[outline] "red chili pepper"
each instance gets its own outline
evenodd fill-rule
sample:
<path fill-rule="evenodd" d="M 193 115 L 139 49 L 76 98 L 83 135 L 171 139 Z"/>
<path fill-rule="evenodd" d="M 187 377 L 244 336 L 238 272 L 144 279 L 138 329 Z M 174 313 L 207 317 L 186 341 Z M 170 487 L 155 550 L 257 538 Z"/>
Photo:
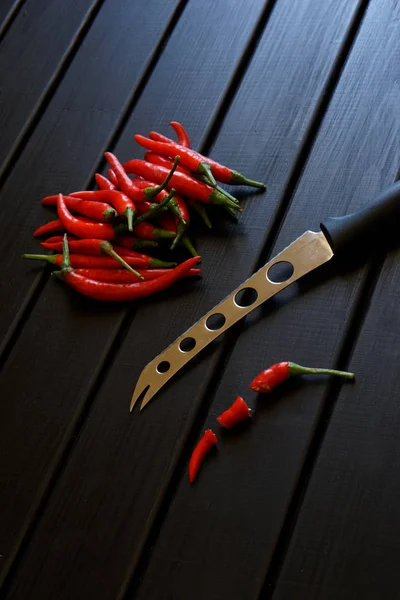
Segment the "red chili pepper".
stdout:
<path fill-rule="evenodd" d="M 72 267 L 76 269 L 83 268 L 116 269 L 120 269 L 120 263 L 112 257 L 106 256 L 94 256 L 79 254 L 71 254 L 70 257 Z M 176 263 L 168 262 L 140 254 L 136 257 L 126 256 L 125 260 L 130 266 L 144 269 L 176 267 Z M 24 254 L 23 258 L 38 260 L 42 260 L 54 265 L 61 267 L 62 259 L 62 254 L 45 255 L 35 254 Z"/>
<path fill-rule="evenodd" d="M 167 230 L 160 228 L 156 227 L 151 224 L 146 222 L 142 222 L 134 226 L 133 232 L 138 238 L 143 239 L 150 240 L 171 239 L 175 237 L 175 234 Z"/>
<path fill-rule="evenodd" d="M 238 204 L 219 191 L 181 172 L 175 172 L 172 176 L 167 187 L 171 187 L 177 190 L 181 194 L 209 204 L 220 204 L 229 206 L 236 210 L 242 211 Z M 152 164 L 142 160 L 134 159 L 124 163 L 124 168 L 127 173 L 133 173 L 141 176 L 146 179 L 155 181 L 157 183 L 163 181 L 168 171 L 165 167 Z"/>
<path fill-rule="evenodd" d="M 289 362 L 282 362 L 273 365 L 266 370 L 262 371 L 252 382 L 249 387 L 256 392 L 269 392 L 279 384 L 293 376 L 308 374 L 321 374 L 334 375 L 350 379 L 354 379 L 354 374 L 347 372 L 328 369 L 312 368 L 304 367 L 295 363 Z"/>
<path fill-rule="evenodd" d="M 116 186 L 104 176 L 96 172 L 95 177 L 96 183 L 100 190 L 116 190 Z"/>
<path fill-rule="evenodd" d="M 59 231 L 63 231 L 65 228 L 61 220 L 57 219 L 49 222 L 41 226 L 37 229 L 35 231 L 33 235 L 36 237 L 50 233 L 56 232 Z"/>
<path fill-rule="evenodd" d="M 67 236 L 70 251 L 74 253 L 99 256 L 105 254 L 109 254 L 108 249 L 110 247 L 114 248 L 115 252 L 120 256 L 125 257 L 129 256 L 132 257 L 137 257 L 138 253 L 131 249 L 131 246 L 128 248 L 121 246 L 112 246 L 108 241 L 96 239 L 71 239 Z M 41 242 L 41 246 L 48 250 L 51 250 L 57 252 L 62 252 L 63 248 L 63 235 L 61 241 L 51 242 L 48 240 Z"/>
<path fill-rule="evenodd" d="M 104 156 L 110 165 L 117 179 L 119 188 L 130 198 L 136 201 L 142 201 L 155 199 L 156 195 L 166 188 L 179 162 L 179 155 L 175 159 L 174 166 L 159 183 L 160 185 L 142 189 L 137 186 L 135 181 L 133 181 L 129 178 L 122 165 L 119 161 L 116 156 L 111 153 L 106 152 Z"/>
<path fill-rule="evenodd" d="M 115 219 L 118 215 L 117 211 L 105 202 L 95 202 L 89 198 L 87 199 L 82 199 L 74 194 L 69 195 L 71 196 L 64 196 L 65 202 L 68 208 L 69 209 L 89 218 L 101 222 L 109 222 Z M 58 195 L 51 195 L 53 196 L 48 196 L 42 199 L 42 204 L 56 206 L 57 204 Z"/>
<path fill-rule="evenodd" d="M 149 248 L 157 247 L 158 243 L 154 241 L 144 240 L 139 239 L 129 236 L 130 245 L 126 247 L 133 251 Z M 58 251 L 62 251 L 63 235 L 55 236 L 46 239 L 44 243 L 41 243 L 42 246 L 46 248 Z M 68 235 L 67 238 L 68 242 L 78 239 L 73 236 Z M 60 243 L 61 241 L 61 247 L 50 247 L 50 245 Z M 125 250 L 125 248 L 120 249 L 118 250 Z M 118 240 L 120 242 L 119 237 Z M 134 254 L 137 255 L 137 253 Z"/>
<path fill-rule="evenodd" d="M 192 453 L 189 464 L 189 479 L 190 483 L 193 483 L 196 477 L 202 463 L 205 457 L 211 449 L 217 442 L 217 438 L 211 429 L 207 429 L 204 433 L 202 437 L 197 444 Z"/>
<path fill-rule="evenodd" d="M 246 403 L 242 397 L 238 396 L 235 401 L 230 408 L 225 411 L 217 417 L 217 421 L 225 428 L 230 428 L 251 416 L 251 410 Z"/>
<path fill-rule="evenodd" d="M 174 142 L 161 142 L 149 139 L 139 135 L 135 135 L 134 139 L 143 147 L 154 152 L 172 157 L 179 154 L 181 164 L 191 170 L 207 177 L 212 185 L 216 185 L 215 178 L 224 183 L 235 185 L 247 185 L 263 189 L 265 189 L 265 184 L 248 179 L 236 171 L 228 168 L 215 161 L 212 160 L 189 148 L 183 146 Z"/>
<path fill-rule="evenodd" d="M 159 223 L 162 227 L 164 229 L 168 231 L 173 232 L 176 237 L 177 235 L 177 223 L 172 218 L 166 215 L 159 219 Z M 197 256 L 198 253 L 194 246 L 187 234 L 184 234 L 181 238 L 180 242 L 188 251 L 192 256 Z"/>
<path fill-rule="evenodd" d="M 167 288 L 177 281 L 199 261 L 200 257 L 191 258 L 172 269 L 168 273 L 153 280 L 127 284 L 118 284 L 98 281 L 89 279 L 76 273 L 71 264 L 69 256 L 68 246 L 68 242 L 65 236 L 63 256 L 61 270 L 54 273 L 54 275 L 62 279 L 71 287 L 77 291 L 89 297 L 100 300 L 107 301 L 128 301 L 151 295 Z"/>
<path fill-rule="evenodd" d="M 111 169 L 108 170 L 108 175 L 110 180 L 117 190 L 119 186 L 118 181 L 118 180 L 113 170 Z"/>
<path fill-rule="evenodd" d="M 107 202 L 113 206 L 121 217 L 125 217 L 128 223 L 128 227 L 131 232 L 132 228 L 132 224 L 136 211 L 136 206 L 128 196 L 121 192 L 116 190 L 98 190 L 94 191 L 80 191 L 70 194 L 70 196 L 84 200 L 100 201 Z"/>
<path fill-rule="evenodd" d="M 178 144 L 189 149 L 191 145 L 190 140 L 188 134 L 183 126 L 178 122 L 172 121 L 174 122 L 170 122 L 171 127 L 172 127 L 177 135 L 178 139 Z M 157 141 L 167 142 L 171 142 L 171 139 L 156 132 L 151 131 L 149 134 L 150 138 Z"/>
<path fill-rule="evenodd" d="M 126 269 L 89 269 L 76 269 L 77 273 L 90 279 L 112 283 L 135 283 L 138 279 L 129 273 Z M 150 270 L 142 269 L 138 269 L 139 274 L 146 280 L 153 280 L 169 272 L 169 269 L 154 269 Z M 198 268 L 193 268 L 184 275 L 186 277 L 193 277 L 201 274 L 201 270 Z"/>
<path fill-rule="evenodd" d="M 80 217 L 73 216 L 69 211 L 66 205 L 63 195 L 59 194 L 57 202 L 57 210 L 59 218 L 65 229 L 69 232 L 81 238 L 95 238 L 110 241 L 117 237 L 118 233 L 124 229 L 120 226 L 113 227 L 110 223 L 101 223 Z"/>

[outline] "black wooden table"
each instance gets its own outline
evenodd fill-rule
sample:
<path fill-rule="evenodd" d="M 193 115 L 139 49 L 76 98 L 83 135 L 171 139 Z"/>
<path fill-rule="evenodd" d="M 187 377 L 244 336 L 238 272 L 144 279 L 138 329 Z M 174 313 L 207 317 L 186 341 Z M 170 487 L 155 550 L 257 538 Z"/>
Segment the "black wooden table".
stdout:
<path fill-rule="evenodd" d="M 269 258 L 307 229 L 318 230 L 320 219 L 356 210 L 396 179 L 400 160 L 400 3 L 395 0 L 180 0 L 0 0 L 0 128 L 1 272 L 0 559 L 2 599 L 191 599 L 399 599 L 398 568 L 400 557 L 400 419 L 398 371 L 400 352 L 400 251 L 375 256 L 362 266 L 348 262 L 318 270 L 251 315 L 165 388 L 143 413 L 128 411 L 131 392 L 144 365 Z M 54 214 L 39 204 L 44 195 L 92 187 L 94 172 L 105 169 L 103 151 L 113 149 L 122 160 L 143 154 L 131 136 L 154 129 L 169 135 L 169 120 L 185 123 L 194 147 L 268 185 L 265 195 L 242 190 L 244 210 L 238 221 L 216 220 L 210 232 L 196 225 L 194 237 L 202 257 L 202 279 L 184 283 L 146 301 L 118 306 L 92 302 L 50 278 L 51 269 L 22 261 L 21 253 L 39 251 L 31 232 Z M 253 376 L 270 364 L 287 359 L 305 364 L 355 370 L 357 383 L 341 385 L 325 378 L 298 382 L 260 399 L 247 388 Z M 188 485 L 187 464 L 193 445 L 207 426 L 219 432 L 219 450 L 210 455 L 194 486 Z M 255 410 L 253 422 L 236 432 L 220 432 L 214 419 L 240 393 Z"/>

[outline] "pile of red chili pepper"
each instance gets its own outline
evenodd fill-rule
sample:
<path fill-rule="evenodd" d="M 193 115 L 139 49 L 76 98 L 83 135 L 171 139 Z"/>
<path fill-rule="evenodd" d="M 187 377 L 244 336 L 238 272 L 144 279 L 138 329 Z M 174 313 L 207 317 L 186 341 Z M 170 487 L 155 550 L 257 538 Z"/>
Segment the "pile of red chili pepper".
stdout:
<path fill-rule="evenodd" d="M 271 366 L 257 375 L 250 385 L 251 390 L 258 393 L 267 393 L 271 391 L 280 384 L 294 376 L 318 374 L 337 376 L 348 379 L 354 379 L 354 374 L 349 372 L 335 370 L 322 368 L 311 368 L 302 366 L 292 362 L 281 362 Z M 217 444 L 218 440 L 215 434 L 211 429 L 207 429 L 193 450 L 189 463 L 189 482 L 193 483 L 204 459 L 213 447 Z M 215 419 L 224 428 L 229 429 L 242 422 L 250 418 L 252 411 L 242 397 L 238 396 L 233 404 Z"/>
<path fill-rule="evenodd" d="M 99 190 L 79 191 L 44 197 L 41 204 L 56 207 L 58 218 L 43 225 L 34 232 L 34 237 L 49 236 L 40 244 L 52 254 L 25 254 L 24 258 L 46 261 L 61 268 L 57 273 L 70 286 L 84 294 L 102 300 L 129 300 L 151 294 L 170 285 L 180 278 L 200 274 L 200 269 L 194 268 L 200 258 L 187 233 L 191 218 L 191 210 L 196 211 L 207 226 L 212 227 L 206 206 L 219 205 L 232 216 L 241 211 L 238 200 L 217 184 L 217 181 L 234 185 L 248 185 L 264 189 L 264 184 L 250 180 L 233 170 L 223 166 L 191 149 L 188 134 L 179 122 L 170 122 L 178 138 L 177 142 L 153 131 L 146 137 L 135 135 L 135 140 L 147 150 L 143 160 L 133 159 L 122 164 L 114 154 L 106 151 L 105 156 L 108 163 L 108 178 L 97 172 L 95 178 Z M 179 264 L 158 256 L 166 247 L 167 242 L 171 250 L 181 247 L 194 257 Z M 152 251 L 159 253 L 156 257 L 146 254 Z"/>

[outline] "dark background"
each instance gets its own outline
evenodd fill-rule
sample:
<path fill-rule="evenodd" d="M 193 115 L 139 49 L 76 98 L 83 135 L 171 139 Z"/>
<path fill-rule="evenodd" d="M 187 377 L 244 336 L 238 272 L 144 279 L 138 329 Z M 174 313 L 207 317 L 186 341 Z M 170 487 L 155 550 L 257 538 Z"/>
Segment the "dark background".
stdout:
<path fill-rule="evenodd" d="M 360 267 L 349 258 L 319 270 L 251 315 L 165 388 L 143 413 L 129 414 L 130 396 L 143 366 L 268 259 L 307 229 L 318 230 L 321 219 L 358 209 L 397 178 L 400 149 L 400 3 L 394 0 L 251 0 L 69 0 L 0 0 L 0 199 L 1 205 L 0 276 L 0 581 L 2 598 L 198 600 L 234 599 L 313 600 L 399 598 L 400 523 L 399 356 L 399 252 L 377 255 Z M 94 172 L 104 169 L 103 151 L 112 150 L 123 160 L 143 154 L 131 136 L 154 129 L 171 136 L 170 120 L 180 120 L 189 131 L 193 147 L 268 185 L 265 195 L 242 190 L 244 210 L 237 223 L 216 219 L 211 233 L 198 225 L 194 238 L 202 258 L 203 279 L 183 283 L 144 302 L 116 306 L 92 302 L 49 278 L 51 269 L 21 261 L 21 253 L 39 250 L 31 232 L 55 213 L 39 205 L 42 196 L 92 186 Z M 309 365 L 350 369 L 356 373 L 356 384 L 341 384 L 325 378 L 302 380 L 260 399 L 247 388 L 252 378 L 269 364 L 287 359 Z M 219 432 L 214 418 L 240 394 L 256 409 L 253 421 L 236 432 L 220 432 L 219 450 L 211 454 L 193 487 L 187 481 L 187 465 L 192 447 L 206 426 Z"/>

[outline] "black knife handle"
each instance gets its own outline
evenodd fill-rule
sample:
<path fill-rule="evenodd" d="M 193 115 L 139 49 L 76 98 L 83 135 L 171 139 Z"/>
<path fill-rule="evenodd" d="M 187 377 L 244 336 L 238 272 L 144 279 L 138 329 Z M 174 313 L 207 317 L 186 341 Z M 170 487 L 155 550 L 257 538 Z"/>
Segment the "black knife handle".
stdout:
<path fill-rule="evenodd" d="M 321 224 L 321 228 L 327 239 L 335 255 L 344 251 L 353 250 L 363 250 L 382 249 L 397 239 L 400 245 L 400 180 L 378 195 L 373 202 L 366 207 L 354 213 L 340 217 L 329 217 Z"/>

